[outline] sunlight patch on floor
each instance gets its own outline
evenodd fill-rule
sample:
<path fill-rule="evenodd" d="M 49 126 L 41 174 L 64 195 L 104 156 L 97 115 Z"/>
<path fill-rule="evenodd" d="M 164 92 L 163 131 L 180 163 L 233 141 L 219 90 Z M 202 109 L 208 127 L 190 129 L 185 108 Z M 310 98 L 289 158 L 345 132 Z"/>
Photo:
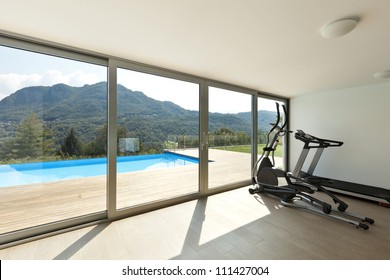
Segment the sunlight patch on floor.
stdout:
<path fill-rule="evenodd" d="M 209 198 L 210 203 L 208 203 L 205 213 L 205 218 L 203 228 L 199 240 L 199 245 L 205 244 L 211 241 L 222 237 L 232 233 L 240 229 L 244 226 L 252 223 L 267 216 L 271 213 L 264 202 L 260 197 L 246 200 L 241 198 L 241 196 L 250 196 L 243 188 L 242 192 L 234 192 L 221 194 L 215 202 L 213 197 Z M 249 205 L 242 205 L 241 203 L 231 204 L 232 194 L 240 196 L 240 198 L 235 197 L 235 201 L 247 201 Z M 224 201 L 224 195 L 227 202 L 230 201 L 228 205 Z M 249 210 L 255 208 L 255 212 Z M 244 209 L 245 215 L 242 215 Z"/>

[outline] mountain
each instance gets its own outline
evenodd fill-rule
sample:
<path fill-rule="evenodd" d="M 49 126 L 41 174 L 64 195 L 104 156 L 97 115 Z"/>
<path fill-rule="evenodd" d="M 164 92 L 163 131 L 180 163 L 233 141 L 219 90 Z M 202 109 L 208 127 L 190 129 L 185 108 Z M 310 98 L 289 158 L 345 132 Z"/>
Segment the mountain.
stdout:
<path fill-rule="evenodd" d="M 0 101 L 0 131 L 6 137 L 13 134 L 17 125 L 32 112 L 36 113 L 37 117 L 44 120 L 46 126 L 55 131 L 57 142 L 61 141 L 72 127 L 76 128 L 79 138 L 85 142 L 93 140 L 102 126 L 107 123 L 107 82 L 101 82 L 96 84 L 79 87 L 74 87 L 63 84 L 59 84 L 51 86 L 41 86 L 27 87 L 19 90 Z M 199 115 L 197 111 L 187 110 L 171 102 L 155 100 L 138 91 L 133 91 L 121 85 L 118 85 L 117 108 L 118 124 L 126 126 L 133 137 L 139 137 L 142 141 L 153 142 L 167 139 L 167 135 L 197 135 L 199 130 Z M 234 131 L 244 131 L 249 134 L 250 130 L 251 116 L 250 112 L 234 114 L 209 113 L 209 130 L 213 131 L 222 127 L 227 127 Z M 258 114 L 260 121 L 267 124 L 275 120 L 275 112 L 262 112 Z M 268 130 L 268 126 L 260 129 Z"/>
<path fill-rule="evenodd" d="M 257 117 L 258 124 L 258 128 L 263 132 L 268 132 L 271 127 L 270 124 L 275 122 L 277 116 L 275 111 L 260 110 L 259 112 L 258 110 L 258 119 Z M 237 114 L 238 117 L 247 121 L 248 122 L 250 122 L 252 117 L 251 112 L 243 112 Z"/>
<path fill-rule="evenodd" d="M 106 92 L 106 83 L 99 83 L 94 85 L 86 85 L 83 87 L 73 87 L 63 84 L 58 84 L 50 87 L 38 86 L 24 88 L 14 93 L 0 101 L 0 122 L 14 121 L 18 122 L 34 111 L 39 117 L 45 121 L 50 121 L 62 119 L 77 119 L 88 118 L 105 114 L 107 101 Z"/>

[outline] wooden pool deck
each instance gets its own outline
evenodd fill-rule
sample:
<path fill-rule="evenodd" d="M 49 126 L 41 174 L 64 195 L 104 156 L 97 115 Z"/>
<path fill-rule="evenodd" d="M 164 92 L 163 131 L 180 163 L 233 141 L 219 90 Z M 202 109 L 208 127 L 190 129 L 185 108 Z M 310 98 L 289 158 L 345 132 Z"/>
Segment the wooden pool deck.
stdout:
<path fill-rule="evenodd" d="M 107 190 L 106 175 L 88 178 L 64 180 L 50 183 L 26 185 L 0 188 L 0 234 L 36 226 L 94 213 L 106 211 L 106 194 Z M 148 170 L 117 174 L 117 208 L 119 209 L 171 198 L 186 194 L 198 192 L 198 164 L 170 168 Z M 209 165 L 209 186 L 213 187 L 250 179 L 250 164 L 251 158 L 250 154 L 210 149 L 208 158 L 212 161 Z M 175 151 L 179 153 L 197 157 L 197 150 L 187 150 Z"/>

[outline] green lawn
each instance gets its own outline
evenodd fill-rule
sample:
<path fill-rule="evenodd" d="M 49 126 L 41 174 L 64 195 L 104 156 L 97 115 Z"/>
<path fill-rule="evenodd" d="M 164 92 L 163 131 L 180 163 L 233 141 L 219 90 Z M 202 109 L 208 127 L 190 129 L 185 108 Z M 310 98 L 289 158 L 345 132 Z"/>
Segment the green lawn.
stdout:
<path fill-rule="evenodd" d="M 242 145 L 238 146 L 230 146 L 218 147 L 214 147 L 212 148 L 223 150 L 233 151 L 238 152 L 247 153 L 251 153 L 251 146 L 249 145 Z M 283 148 L 280 144 L 276 149 L 275 153 L 275 157 L 282 157 L 283 155 Z M 258 144 L 258 153 L 260 153 L 261 154 L 265 144 Z"/>

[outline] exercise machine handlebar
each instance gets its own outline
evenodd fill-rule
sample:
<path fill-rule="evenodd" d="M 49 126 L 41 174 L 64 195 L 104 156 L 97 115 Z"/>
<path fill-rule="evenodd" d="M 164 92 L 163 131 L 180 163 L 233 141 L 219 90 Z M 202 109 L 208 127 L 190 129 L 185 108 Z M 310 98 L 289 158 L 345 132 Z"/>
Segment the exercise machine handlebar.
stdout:
<path fill-rule="evenodd" d="M 275 123 L 273 123 L 269 124 L 273 126 L 272 127 L 269 132 L 269 134 L 275 130 L 278 126 L 280 121 L 280 112 L 279 105 L 276 101 L 277 117 L 277 119 Z"/>
<path fill-rule="evenodd" d="M 271 123 L 269 124 L 273 127 L 270 130 L 268 134 L 270 135 L 276 128 L 280 128 L 278 130 L 279 135 L 282 136 L 286 133 L 288 132 L 292 133 L 294 131 L 289 131 L 285 129 L 286 126 L 288 122 L 288 116 L 286 106 L 283 104 L 281 105 L 283 109 L 284 117 L 284 122 L 279 127 L 279 124 L 281 121 L 280 104 L 276 102 L 277 117 L 275 123 Z"/>
<path fill-rule="evenodd" d="M 281 128 L 282 132 L 286 126 L 288 122 L 288 117 L 287 110 L 284 104 L 282 104 L 282 107 L 284 112 L 285 120 Z"/>
<path fill-rule="evenodd" d="M 303 148 L 321 148 L 334 147 L 338 147 L 343 145 L 343 142 L 334 140 L 324 139 L 316 137 L 312 135 L 308 134 L 301 130 L 296 130 L 298 131 L 294 135 L 296 139 L 303 141 L 305 143 L 305 147 Z M 315 144 L 311 147 L 310 144 Z"/>

